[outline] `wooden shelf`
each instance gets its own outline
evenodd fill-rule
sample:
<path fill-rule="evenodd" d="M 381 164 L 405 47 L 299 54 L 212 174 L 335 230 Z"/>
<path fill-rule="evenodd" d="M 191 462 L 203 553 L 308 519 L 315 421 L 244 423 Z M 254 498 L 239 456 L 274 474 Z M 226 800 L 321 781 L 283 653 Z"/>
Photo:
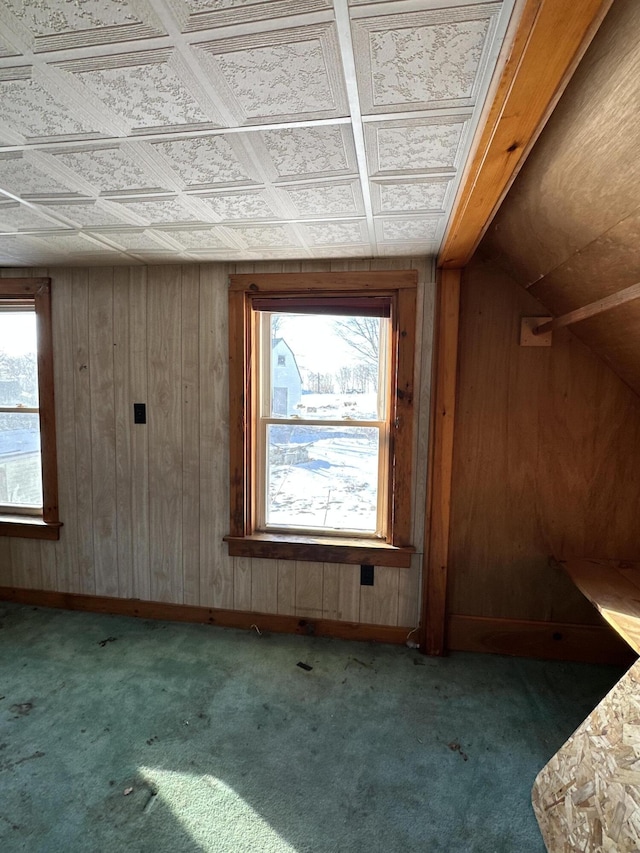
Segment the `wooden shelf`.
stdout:
<path fill-rule="evenodd" d="M 565 570 L 579 589 L 594 605 L 605 619 L 636 652 L 640 655 L 640 563 L 610 560 L 571 559 L 558 562 Z"/>

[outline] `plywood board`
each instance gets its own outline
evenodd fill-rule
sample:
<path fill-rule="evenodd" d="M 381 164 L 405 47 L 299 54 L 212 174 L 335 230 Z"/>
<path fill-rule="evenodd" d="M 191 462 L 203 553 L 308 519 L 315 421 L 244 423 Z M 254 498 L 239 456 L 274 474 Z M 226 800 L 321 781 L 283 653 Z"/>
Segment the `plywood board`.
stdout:
<path fill-rule="evenodd" d="M 533 806 L 547 849 L 551 853 L 578 851 L 582 853 L 634 853 L 640 846 L 640 662 L 636 662 L 627 673 L 537 776 L 532 793 Z"/>

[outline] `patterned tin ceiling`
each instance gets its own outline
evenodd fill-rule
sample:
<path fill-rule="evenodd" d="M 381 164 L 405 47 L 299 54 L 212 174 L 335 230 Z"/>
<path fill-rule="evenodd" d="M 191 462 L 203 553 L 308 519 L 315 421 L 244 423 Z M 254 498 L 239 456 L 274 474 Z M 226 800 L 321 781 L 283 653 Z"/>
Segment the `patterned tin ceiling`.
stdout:
<path fill-rule="evenodd" d="M 331 0 L 0 0 L 0 264 L 15 265 L 382 256 L 437 253 L 515 0 L 447 5 L 445 0 Z"/>

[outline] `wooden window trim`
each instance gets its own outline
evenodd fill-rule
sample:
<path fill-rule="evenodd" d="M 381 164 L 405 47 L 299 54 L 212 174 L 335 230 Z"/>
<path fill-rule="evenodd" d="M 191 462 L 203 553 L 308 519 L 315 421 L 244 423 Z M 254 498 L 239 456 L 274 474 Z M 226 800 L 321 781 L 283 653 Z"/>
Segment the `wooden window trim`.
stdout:
<path fill-rule="evenodd" d="M 36 318 L 40 434 L 42 470 L 43 508 L 41 516 L 25 515 L 2 512 L 0 516 L 0 536 L 57 540 L 61 525 L 58 509 L 57 465 L 55 423 L 55 409 L 53 379 L 53 354 L 51 300 L 51 278 L 0 278 L 0 302 L 10 299 L 26 299 L 33 300 Z"/>
<path fill-rule="evenodd" d="M 411 495 L 414 363 L 417 274 L 415 270 L 337 273 L 241 274 L 230 276 L 229 301 L 230 467 L 230 534 L 224 537 L 231 556 L 240 556 L 409 567 L 414 549 L 411 543 Z M 345 296 L 355 297 L 370 296 L 392 299 L 393 326 L 391 334 L 392 372 L 395 382 L 392 386 L 390 422 L 391 427 L 388 481 L 390 485 L 388 536 L 385 542 L 363 538 L 344 538 L 318 535 L 304 536 L 286 533 L 268 534 L 254 530 L 254 507 L 253 484 L 255 480 L 254 418 L 257 402 L 253 323 L 253 300 L 309 296 L 317 302 L 318 297 Z"/>

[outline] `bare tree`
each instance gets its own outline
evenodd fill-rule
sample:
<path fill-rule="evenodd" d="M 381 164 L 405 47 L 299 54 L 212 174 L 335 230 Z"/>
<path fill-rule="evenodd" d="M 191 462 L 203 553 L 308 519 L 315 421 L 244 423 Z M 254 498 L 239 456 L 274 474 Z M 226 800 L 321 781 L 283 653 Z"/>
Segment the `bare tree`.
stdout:
<path fill-rule="evenodd" d="M 363 357 L 365 362 L 374 365 L 378 364 L 379 353 L 380 321 L 375 317 L 352 317 L 336 322 L 336 333 L 345 343 Z"/>
<path fill-rule="evenodd" d="M 273 313 L 271 316 L 271 335 L 272 339 L 279 337 L 278 333 L 282 326 L 284 318 L 282 314 L 277 314 Z"/>
<path fill-rule="evenodd" d="M 336 374 L 336 380 L 341 393 L 346 393 L 351 388 L 353 383 L 352 376 L 352 369 L 347 366 L 341 366 Z"/>

